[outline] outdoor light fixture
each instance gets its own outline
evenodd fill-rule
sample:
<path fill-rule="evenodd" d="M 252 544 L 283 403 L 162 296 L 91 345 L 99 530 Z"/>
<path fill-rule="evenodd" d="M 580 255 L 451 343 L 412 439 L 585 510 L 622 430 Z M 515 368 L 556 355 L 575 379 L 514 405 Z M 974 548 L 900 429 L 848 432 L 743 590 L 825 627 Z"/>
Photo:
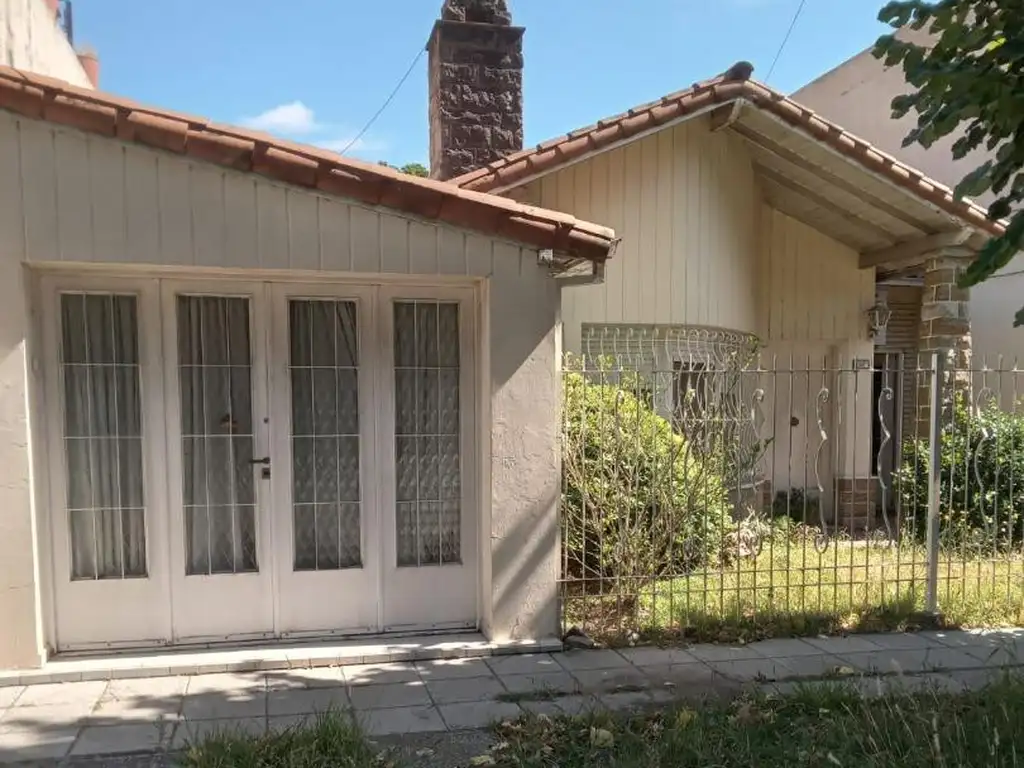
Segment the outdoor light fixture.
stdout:
<path fill-rule="evenodd" d="M 887 326 L 892 314 L 890 309 L 883 298 L 875 303 L 867 312 L 867 316 L 869 325 L 869 337 L 874 338 L 883 333 Z"/>

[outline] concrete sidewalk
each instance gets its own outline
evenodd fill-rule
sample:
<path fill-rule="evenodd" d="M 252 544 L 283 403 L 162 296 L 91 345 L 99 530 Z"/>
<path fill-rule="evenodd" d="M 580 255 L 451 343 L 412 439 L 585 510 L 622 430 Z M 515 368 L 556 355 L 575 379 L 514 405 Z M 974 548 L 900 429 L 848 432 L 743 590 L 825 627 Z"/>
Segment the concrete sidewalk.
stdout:
<path fill-rule="evenodd" d="M 717 695 L 730 697 L 752 683 L 769 692 L 784 692 L 805 681 L 838 677 L 854 681 L 869 693 L 897 686 L 932 686 L 951 691 L 980 686 L 1005 670 L 1024 665 L 1024 631 L 962 632 L 954 631 L 764 641 L 744 646 L 697 645 L 682 649 L 635 648 L 620 651 L 606 650 L 287 670 L 261 673 L 216 674 L 0 687 L 0 762 L 47 761 L 138 753 L 159 754 L 182 749 L 188 742 L 218 730 L 237 729 L 254 734 L 289 727 L 327 709 L 352 710 L 371 736 L 472 730 L 528 713 L 573 714 L 596 708 L 619 710 Z"/>

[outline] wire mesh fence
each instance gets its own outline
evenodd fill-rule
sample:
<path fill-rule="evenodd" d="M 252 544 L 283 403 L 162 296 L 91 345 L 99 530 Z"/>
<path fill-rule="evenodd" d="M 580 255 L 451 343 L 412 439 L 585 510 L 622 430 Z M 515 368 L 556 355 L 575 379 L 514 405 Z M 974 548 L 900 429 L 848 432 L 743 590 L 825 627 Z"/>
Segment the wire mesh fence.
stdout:
<path fill-rule="evenodd" d="M 927 619 L 969 625 L 1018 624 L 1024 612 L 1024 417 L 1019 400 L 1024 393 L 1024 373 L 1013 366 L 934 355 L 873 354 L 871 346 L 794 345 L 783 352 L 759 349 L 754 338 L 716 330 L 653 327 L 583 328 L 583 354 L 567 356 L 564 366 L 562 593 L 564 624 L 607 639 L 677 634 L 720 639 L 899 626 Z"/>

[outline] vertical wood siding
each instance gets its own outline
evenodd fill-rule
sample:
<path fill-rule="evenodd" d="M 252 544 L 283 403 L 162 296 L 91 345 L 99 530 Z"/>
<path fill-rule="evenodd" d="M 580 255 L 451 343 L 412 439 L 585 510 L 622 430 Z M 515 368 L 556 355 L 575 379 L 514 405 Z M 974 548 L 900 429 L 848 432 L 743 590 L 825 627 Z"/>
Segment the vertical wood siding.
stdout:
<path fill-rule="evenodd" d="M 517 274 L 537 262 L 534 251 L 507 242 L 290 187 L 266 179 L 0 112 L 0 255 L 27 263 L 84 262 L 235 268 L 300 269 L 345 272 L 465 276 L 490 276 L 496 260 L 511 261 Z"/>
<path fill-rule="evenodd" d="M 756 232 L 759 198 L 749 155 L 742 141 L 726 132 L 711 133 L 705 120 L 699 118 L 597 156 L 544 177 L 510 193 L 515 198 L 611 226 L 623 240 L 607 269 L 605 284 L 563 290 L 563 314 L 567 349 L 577 351 L 582 322 L 611 323 L 707 325 L 756 332 Z"/>
<path fill-rule="evenodd" d="M 760 250 L 757 272 L 760 293 L 758 331 L 761 338 L 769 342 L 848 340 L 864 340 L 868 338 L 866 312 L 873 304 L 875 280 L 874 270 L 860 270 L 858 252 L 767 205 L 761 205 Z"/>

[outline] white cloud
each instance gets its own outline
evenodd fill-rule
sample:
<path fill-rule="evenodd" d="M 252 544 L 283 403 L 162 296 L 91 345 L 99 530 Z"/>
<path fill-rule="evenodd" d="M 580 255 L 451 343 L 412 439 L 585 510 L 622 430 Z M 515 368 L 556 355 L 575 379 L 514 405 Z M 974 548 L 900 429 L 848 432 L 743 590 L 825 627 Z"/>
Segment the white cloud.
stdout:
<path fill-rule="evenodd" d="M 254 117 L 242 119 L 242 124 L 252 129 L 290 136 L 313 133 L 321 128 L 316 119 L 315 112 L 300 101 L 294 101 L 271 108 Z"/>
<path fill-rule="evenodd" d="M 311 143 L 334 152 L 341 152 L 347 149 L 348 153 L 357 153 L 374 152 L 379 151 L 385 148 L 384 143 L 365 136 L 358 139 L 353 142 L 353 137 L 343 136 L 335 139 L 313 140 Z"/>

